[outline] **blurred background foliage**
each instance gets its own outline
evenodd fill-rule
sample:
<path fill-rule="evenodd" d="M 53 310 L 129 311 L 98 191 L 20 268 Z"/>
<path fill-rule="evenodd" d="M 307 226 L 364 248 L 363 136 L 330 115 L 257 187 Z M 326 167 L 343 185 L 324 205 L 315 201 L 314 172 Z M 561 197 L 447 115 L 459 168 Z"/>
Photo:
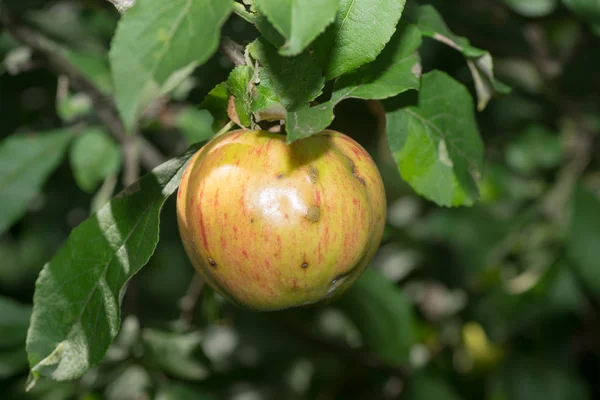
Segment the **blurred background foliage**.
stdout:
<path fill-rule="evenodd" d="M 103 362 L 79 381 L 66 383 L 40 382 L 26 394 L 27 365 L 24 346 L 36 276 L 73 229 L 120 189 L 121 148 L 98 124 L 88 97 L 70 90 L 67 78 L 58 75 L 37 55 L 0 28 L 0 139 L 17 132 L 41 132 L 66 126 L 78 133 L 60 167 L 51 176 L 23 219 L 0 237 L 0 391 L 3 399 L 236 399 L 398 399 L 579 400 L 600 398 L 600 163 L 597 133 L 600 129 L 600 4 L 583 0 L 442 0 L 431 1 L 455 33 L 492 52 L 498 77 L 514 89 L 510 95 L 494 100 L 477 118 L 486 146 L 486 166 L 481 182 L 482 200 L 472 208 L 445 209 L 419 198 L 401 179 L 387 147 L 380 103 L 349 100 L 338 106 L 333 127 L 357 139 L 370 151 L 382 171 L 388 195 L 389 217 L 383 244 L 369 271 L 348 294 L 332 306 L 263 314 L 239 311 L 205 288 L 196 307 L 190 307 L 187 295 L 200 291 L 180 242 L 172 198 L 162 214 L 161 241 L 149 265 L 132 281 L 124 301 L 124 320 L 120 335 Z M 4 0 L 5 4 L 35 29 L 66 47 L 71 61 L 106 94 L 112 90 L 106 55 L 119 15 L 108 2 L 99 0 L 58 1 Z M 144 116 L 142 133 L 170 158 L 211 132 L 212 117 L 196 109 L 210 90 L 226 79 L 233 64 L 219 53 L 190 77 L 167 99 L 158 100 Z M 474 92 L 468 69 L 460 53 L 428 39 L 421 50 L 424 70 L 439 68 L 458 78 Z M 223 34 L 245 44 L 258 35 L 252 26 L 232 15 Z"/>

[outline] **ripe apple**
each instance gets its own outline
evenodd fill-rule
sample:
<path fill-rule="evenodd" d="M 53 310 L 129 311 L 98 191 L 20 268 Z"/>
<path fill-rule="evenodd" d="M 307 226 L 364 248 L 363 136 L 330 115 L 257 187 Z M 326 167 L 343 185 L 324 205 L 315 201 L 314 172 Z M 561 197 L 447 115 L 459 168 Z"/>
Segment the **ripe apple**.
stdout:
<path fill-rule="evenodd" d="M 384 229 L 386 214 L 386 198 L 381 176 L 371 157 L 357 142 L 340 132 L 326 131 L 287 145 L 283 135 L 262 131 L 241 130 L 215 137 L 194 155 L 184 172 L 177 198 L 178 223 L 184 247 L 192 263 L 207 283 L 222 295 L 238 305 L 261 311 L 276 310 L 328 301 L 340 295 L 358 279 L 377 252 Z"/>

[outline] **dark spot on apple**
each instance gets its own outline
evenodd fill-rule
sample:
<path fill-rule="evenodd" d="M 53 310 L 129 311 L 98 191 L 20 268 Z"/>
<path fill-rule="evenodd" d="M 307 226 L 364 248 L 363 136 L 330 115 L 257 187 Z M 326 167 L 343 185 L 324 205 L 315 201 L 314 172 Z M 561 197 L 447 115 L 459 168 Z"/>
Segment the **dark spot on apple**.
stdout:
<path fill-rule="evenodd" d="M 214 268 L 217 267 L 217 263 L 210 257 L 208 257 L 208 262 L 210 265 L 210 266 Z"/>
<path fill-rule="evenodd" d="M 356 166 L 353 160 L 348 156 L 346 156 L 347 159 L 350 165 L 350 170 L 353 175 L 362 185 L 366 186 L 366 181 L 360 176 L 358 174 L 356 170 Z"/>
<path fill-rule="evenodd" d="M 253 223 L 254 223 L 254 219 L 252 218 L 250 222 Z"/>
<path fill-rule="evenodd" d="M 314 206 L 309 207 L 305 216 L 306 219 L 314 223 L 318 222 L 320 217 L 320 208 L 317 206 L 312 205 Z"/>
<path fill-rule="evenodd" d="M 319 176 L 319 172 L 315 167 L 311 166 L 309 166 L 308 171 L 309 171 L 308 176 L 311 183 L 316 184 Z"/>
<path fill-rule="evenodd" d="M 279 180 L 283 179 L 284 175 L 283 177 L 283 173 L 282 175 L 281 173 L 277 175 L 277 179 Z"/>
<path fill-rule="evenodd" d="M 302 262 L 301 268 L 305 269 L 308 268 L 308 264 L 309 263 L 305 262 L 303 264 Z"/>
<path fill-rule="evenodd" d="M 354 174 L 356 173 L 356 169 L 354 161 L 348 156 L 345 156 L 349 163 L 351 173 Z"/>

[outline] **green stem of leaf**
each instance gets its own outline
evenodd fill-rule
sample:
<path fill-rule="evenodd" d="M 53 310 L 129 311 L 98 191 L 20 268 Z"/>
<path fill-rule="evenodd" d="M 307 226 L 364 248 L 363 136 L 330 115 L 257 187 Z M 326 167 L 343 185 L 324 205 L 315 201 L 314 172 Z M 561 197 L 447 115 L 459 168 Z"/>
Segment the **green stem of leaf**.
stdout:
<path fill-rule="evenodd" d="M 235 124 L 235 122 L 234 121 L 230 121 L 218 132 L 217 132 L 215 136 L 219 136 L 224 134 L 228 132 Z"/>

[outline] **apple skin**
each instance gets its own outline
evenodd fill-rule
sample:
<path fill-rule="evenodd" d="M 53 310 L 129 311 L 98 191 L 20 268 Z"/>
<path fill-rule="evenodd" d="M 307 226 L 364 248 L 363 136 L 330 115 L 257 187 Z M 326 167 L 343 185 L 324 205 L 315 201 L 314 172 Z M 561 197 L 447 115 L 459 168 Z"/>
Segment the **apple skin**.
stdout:
<path fill-rule="evenodd" d="M 384 186 L 377 168 L 367 151 L 348 136 L 334 131 L 325 131 L 287 145 L 283 135 L 262 131 L 240 130 L 215 137 L 194 155 L 185 169 L 177 196 L 177 215 L 181 237 L 188 257 L 206 282 L 227 299 L 240 306 L 259 311 L 270 311 L 331 301 L 350 287 L 363 273 L 378 250 L 384 229 L 387 209 Z"/>

